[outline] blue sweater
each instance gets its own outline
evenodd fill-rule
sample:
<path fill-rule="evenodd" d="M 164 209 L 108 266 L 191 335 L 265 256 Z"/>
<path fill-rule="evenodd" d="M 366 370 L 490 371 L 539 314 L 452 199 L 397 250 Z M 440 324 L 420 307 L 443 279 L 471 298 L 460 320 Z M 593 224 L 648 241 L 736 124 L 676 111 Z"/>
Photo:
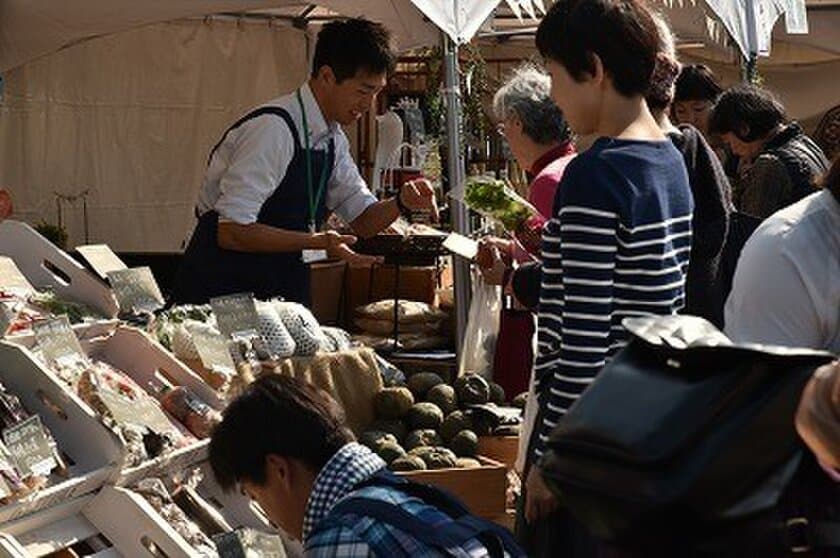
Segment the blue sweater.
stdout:
<path fill-rule="evenodd" d="M 674 314 L 685 305 L 685 281 L 691 244 L 692 197 L 683 158 L 670 141 L 641 141 L 601 138 L 569 164 L 557 191 L 552 219 L 546 225 L 543 232 L 543 267 L 538 322 L 538 352 L 535 369 L 541 418 L 535 428 L 531 445 L 537 458 L 541 455 L 546 439 L 563 415 L 593 381 L 602 367 L 626 342 L 626 333 L 620 322 L 627 316 Z"/>

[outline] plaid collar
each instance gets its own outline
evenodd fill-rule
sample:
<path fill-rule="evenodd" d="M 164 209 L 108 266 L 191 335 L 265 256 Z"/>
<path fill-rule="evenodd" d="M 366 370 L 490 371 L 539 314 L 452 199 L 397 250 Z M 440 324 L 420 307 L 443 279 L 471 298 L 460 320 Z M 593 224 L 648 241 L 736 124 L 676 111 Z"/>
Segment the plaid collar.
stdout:
<path fill-rule="evenodd" d="M 386 465 L 384 461 L 369 449 L 361 444 L 353 442 L 345 445 L 331 458 L 317 476 L 305 511 L 302 536 L 305 541 L 317 523 L 327 516 L 336 503 L 353 490 L 357 484 L 369 478 Z"/>

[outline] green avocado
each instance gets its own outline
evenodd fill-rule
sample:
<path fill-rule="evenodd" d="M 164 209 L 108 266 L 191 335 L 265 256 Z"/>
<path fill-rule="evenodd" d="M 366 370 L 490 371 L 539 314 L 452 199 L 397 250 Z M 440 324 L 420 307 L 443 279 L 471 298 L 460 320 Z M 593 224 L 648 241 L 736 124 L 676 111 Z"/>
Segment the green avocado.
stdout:
<path fill-rule="evenodd" d="M 473 457 L 477 454 L 478 446 L 478 436 L 473 432 L 469 430 L 463 430 L 452 438 L 448 444 L 448 447 L 459 457 Z"/>
<path fill-rule="evenodd" d="M 490 397 L 490 387 L 488 382 L 482 377 L 476 374 L 467 374 L 458 378 L 454 384 L 455 390 L 459 401 L 461 405 L 479 405 L 487 403 Z"/>
<path fill-rule="evenodd" d="M 443 379 L 438 375 L 434 373 L 424 372 L 414 374 L 408 378 L 407 384 L 409 388 L 414 396 L 416 401 L 421 401 L 425 398 L 430 389 L 437 385 L 444 383 Z"/>
<path fill-rule="evenodd" d="M 443 444 L 441 437 L 435 430 L 429 429 L 424 429 L 422 430 L 415 430 L 409 433 L 405 440 L 405 448 L 409 451 L 417 447 L 426 446 L 439 446 Z"/>
<path fill-rule="evenodd" d="M 370 426 L 369 430 L 374 431 L 380 431 L 394 436 L 398 442 L 404 440 L 408 432 L 407 428 L 403 422 L 399 420 L 380 420 L 375 422 Z"/>
<path fill-rule="evenodd" d="M 437 430 L 442 424 L 444 417 L 443 413 L 437 405 L 427 402 L 421 402 L 413 405 L 408 411 L 405 418 L 408 425 L 411 429 L 430 429 Z"/>
<path fill-rule="evenodd" d="M 359 438 L 360 443 L 375 451 L 384 443 L 389 442 L 398 443 L 397 438 L 392 434 L 377 430 L 370 430 L 362 433 Z"/>
<path fill-rule="evenodd" d="M 402 446 L 394 442 L 386 442 L 381 445 L 377 451 L 377 454 L 388 464 L 399 458 L 404 457 L 406 453 Z"/>
<path fill-rule="evenodd" d="M 407 455 L 396 459 L 388 466 L 393 471 L 414 471 L 427 469 L 426 465 L 423 459 L 417 456 L 411 455 Z"/>
<path fill-rule="evenodd" d="M 402 387 L 391 387 L 383 389 L 375 395 L 373 404 L 376 416 L 383 419 L 399 419 L 408 411 L 415 402 L 412 393 L 409 389 Z"/>
<path fill-rule="evenodd" d="M 454 411 L 445 418 L 441 426 L 440 431 L 441 437 L 447 442 L 456 436 L 460 432 L 464 430 L 472 430 L 473 426 L 472 420 L 467 414 L 462 411 Z"/>
<path fill-rule="evenodd" d="M 443 412 L 445 416 L 458 409 L 458 402 L 454 387 L 444 384 L 439 384 L 430 389 L 426 396 L 426 401 L 433 403 L 439 407 Z"/>

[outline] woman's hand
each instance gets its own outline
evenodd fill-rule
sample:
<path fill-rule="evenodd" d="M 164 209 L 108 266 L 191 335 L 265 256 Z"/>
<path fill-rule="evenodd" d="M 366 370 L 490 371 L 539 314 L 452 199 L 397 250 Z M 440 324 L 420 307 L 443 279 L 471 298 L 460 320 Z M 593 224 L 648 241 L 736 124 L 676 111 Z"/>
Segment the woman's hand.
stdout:
<path fill-rule="evenodd" d="M 479 242 L 479 249 L 476 260 L 483 277 L 488 284 L 495 285 L 503 285 L 505 275 L 510 263 L 510 257 L 505 258 L 509 252 L 509 241 L 493 237 L 486 237 Z"/>

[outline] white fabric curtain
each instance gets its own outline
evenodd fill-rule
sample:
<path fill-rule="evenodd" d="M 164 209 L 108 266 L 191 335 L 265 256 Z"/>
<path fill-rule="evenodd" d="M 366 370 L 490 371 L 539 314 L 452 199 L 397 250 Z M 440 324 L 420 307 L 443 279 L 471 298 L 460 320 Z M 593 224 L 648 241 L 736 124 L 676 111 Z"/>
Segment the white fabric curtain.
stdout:
<path fill-rule="evenodd" d="M 5 73 L 5 94 L 0 109 L 0 185 L 11 191 L 17 218 L 32 222 L 57 220 L 55 192 L 71 196 L 87 190 L 89 242 L 107 242 L 117 251 L 178 251 L 194 225 L 193 208 L 209 151 L 226 127 L 247 109 L 295 88 L 307 75 L 307 37 L 301 30 L 260 22 L 214 18 L 162 23 L 80 43 Z M 73 245 L 85 242 L 82 200 L 63 203 L 63 219 Z"/>

